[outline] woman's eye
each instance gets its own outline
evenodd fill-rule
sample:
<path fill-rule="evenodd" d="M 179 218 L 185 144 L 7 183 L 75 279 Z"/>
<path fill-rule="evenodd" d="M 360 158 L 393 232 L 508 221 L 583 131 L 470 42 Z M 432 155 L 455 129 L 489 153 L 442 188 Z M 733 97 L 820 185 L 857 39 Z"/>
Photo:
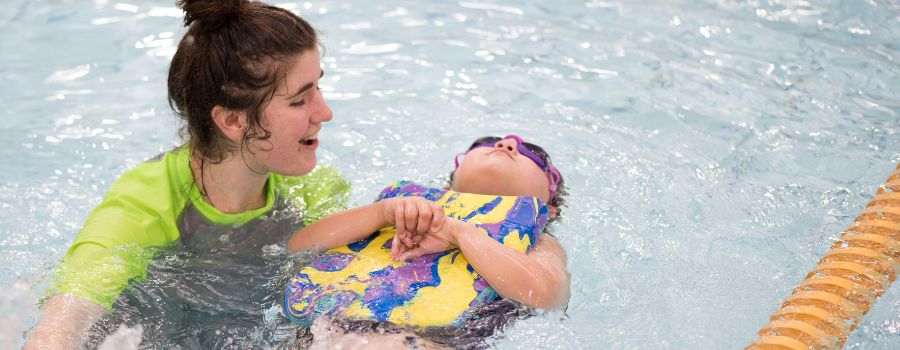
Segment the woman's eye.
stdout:
<path fill-rule="evenodd" d="M 305 105 L 306 103 L 306 101 L 305 101 L 307 97 L 304 97 L 303 99 L 297 102 L 291 103 L 290 106 L 295 107 L 301 107 Z M 320 91 L 320 87 L 316 83 L 315 89 Z M 308 93 L 307 96 L 309 95 Z"/>

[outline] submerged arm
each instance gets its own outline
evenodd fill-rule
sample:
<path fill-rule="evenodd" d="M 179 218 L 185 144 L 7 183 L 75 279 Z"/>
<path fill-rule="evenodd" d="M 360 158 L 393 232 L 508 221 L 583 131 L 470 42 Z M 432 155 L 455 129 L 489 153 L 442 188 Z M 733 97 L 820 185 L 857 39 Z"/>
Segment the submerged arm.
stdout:
<path fill-rule="evenodd" d="M 41 316 L 36 326 L 29 332 L 25 349 L 70 349 L 79 348 L 91 326 L 111 308 L 114 302 L 131 281 L 140 280 L 146 277 L 146 267 L 156 250 L 135 246 L 121 246 L 108 249 L 98 244 L 83 240 L 80 244 L 76 238 L 76 244 L 57 269 L 56 277 L 47 293 L 50 297 L 43 303 Z"/>
<path fill-rule="evenodd" d="M 43 312 L 38 323 L 29 333 L 23 349 L 69 349 L 80 348 L 84 340 L 87 331 L 103 314 L 103 307 L 80 297 L 63 294 L 58 294 L 49 298 L 43 305 Z"/>

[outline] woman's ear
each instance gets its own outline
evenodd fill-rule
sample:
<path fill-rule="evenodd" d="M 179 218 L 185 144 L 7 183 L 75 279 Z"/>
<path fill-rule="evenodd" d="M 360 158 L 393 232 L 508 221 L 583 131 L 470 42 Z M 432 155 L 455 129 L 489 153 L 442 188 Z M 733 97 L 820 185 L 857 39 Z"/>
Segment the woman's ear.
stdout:
<path fill-rule="evenodd" d="M 216 105 L 212 108 L 211 113 L 212 119 L 223 135 L 233 142 L 238 143 L 244 138 L 248 124 L 245 112 L 231 109 Z"/>
<path fill-rule="evenodd" d="M 547 204 L 548 210 L 548 220 L 552 220 L 556 218 L 558 213 L 558 209 L 555 206 Z"/>

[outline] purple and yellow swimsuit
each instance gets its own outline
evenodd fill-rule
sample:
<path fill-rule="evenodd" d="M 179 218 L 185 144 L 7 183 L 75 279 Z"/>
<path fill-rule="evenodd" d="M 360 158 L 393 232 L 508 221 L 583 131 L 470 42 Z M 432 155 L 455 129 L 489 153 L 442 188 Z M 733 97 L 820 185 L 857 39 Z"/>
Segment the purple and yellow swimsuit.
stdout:
<path fill-rule="evenodd" d="M 390 227 L 378 230 L 365 239 L 342 247 L 331 249 L 316 258 L 288 281 L 284 296 L 284 313 L 293 322 L 308 326 L 318 316 L 326 315 L 363 320 L 388 321 L 401 325 L 430 326 L 460 325 L 470 309 L 497 299 L 497 294 L 466 260 L 459 250 L 455 249 L 400 262 L 394 261 L 390 256 L 391 241 L 397 229 Z M 388 198 L 418 195 L 443 207 L 448 217 L 471 223 L 485 234 L 506 246 L 520 252 L 527 252 L 536 241 L 547 222 L 548 207 L 536 197 L 503 196 L 472 194 L 424 187 L 408 181 L 400 181 L 384 189 L 376 201 Z"/>

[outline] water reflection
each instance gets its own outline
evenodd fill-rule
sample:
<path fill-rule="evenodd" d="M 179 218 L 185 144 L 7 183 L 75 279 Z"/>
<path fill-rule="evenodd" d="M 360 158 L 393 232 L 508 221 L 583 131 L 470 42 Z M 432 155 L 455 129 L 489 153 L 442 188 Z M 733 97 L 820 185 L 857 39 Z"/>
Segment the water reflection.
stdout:
<path fill-rule="evenodd" d="M 869 198 L 873 189 L 900 158 L 897 134 L 897 60 L 898 6 L 895 2 L 787 1 L 591 1 L 566 3 L 542 1 L 524 3 L 475 1 L 400 2 L 387 5 L 364 1 L 279 3 L 307 18 L 323 33 L 326 76 L 323 90 L 336 115 L 321 133 L 320 161 L 336 166 L 354 184 L 353 197 L 367 203 L 385 183 L 403 178 L 440 183 L 452 166 L 452 150 L 463 149 L 473 137 L 514 132 L 534 139 L 551 152 L 573 190 L 558 236 L 569 254 L 574 284 L 568 318 L 536 317 L 515 326 L 500 343 L 500 347 L 617 348 L 738 348 L 745 344 L 832 238 Z M 50 271 L 93 206 L 120 172 L 178 142 L 172 116 L 167 113 L 164 75 L 184 15 L 168 1 L 122 3 L 102 0 L 90 2 L 22 2 L 1 5 L 3 30 L 13 34 L 0 44 L 0 95 L 7 104 L 0 114 L 5 145 L 0 154 L 6 161 L 0 191 L 0 278 L 9 288 L 19 277 Z M 204 258 L 174 251 L 153 269 L 153 278 L 122 302 L 123 311 L 106 323 L 111 332 L 121 323 L 142 324 L 151 344 L 173 345 L 169 335 L 190 344 L 275 344 L 282 338 L 276 302 L 253 290 L 242 296 L 208 273 Z M 883 297 L 847 346 L 897 348 L 897 293 Z M 221 276 L 260 275 L 256 282 L 278 291 L 275 270 L 249 269 L 224 260 Z M 16 294 L 9 313 L 26 315 L 36 296 Z M 187 320 L 207 324 L 208 330 L 177 331 Z M 252 322 L 216 318 L 248 311 Z M 251 296 L 254 311 L 230 304 Z M 215 316 L 208 307 L 219 299 L 227 302 Z M 731 310 L 728 318 L 716 318 L 711 310 Z M 165 307 L 165 297 L 187 299 Z M 18 338 L 28 319 L 15 329 Z M 266 264 L 284 264 L 271 256 Z"/>
<path fill-rule="evenodd" d="M 309 257 L 302 255 L 287 255 L 281 245 L 268 239 L 261 240 L 236 231 L 219 235 L 192 238 L 190 246 L 179 244 L 158 254 L 149 265 L 147 278 L 131 287 L 115 302 L 114 311 L 94 327 L 90 344 L 97 345 L 121 326 L 142 327 L 143 346 L 155 348 L 255 348 L 287 345 L 292 341 L 296 328 L 281 315 L 280 293 L 289 274 Z"/>

